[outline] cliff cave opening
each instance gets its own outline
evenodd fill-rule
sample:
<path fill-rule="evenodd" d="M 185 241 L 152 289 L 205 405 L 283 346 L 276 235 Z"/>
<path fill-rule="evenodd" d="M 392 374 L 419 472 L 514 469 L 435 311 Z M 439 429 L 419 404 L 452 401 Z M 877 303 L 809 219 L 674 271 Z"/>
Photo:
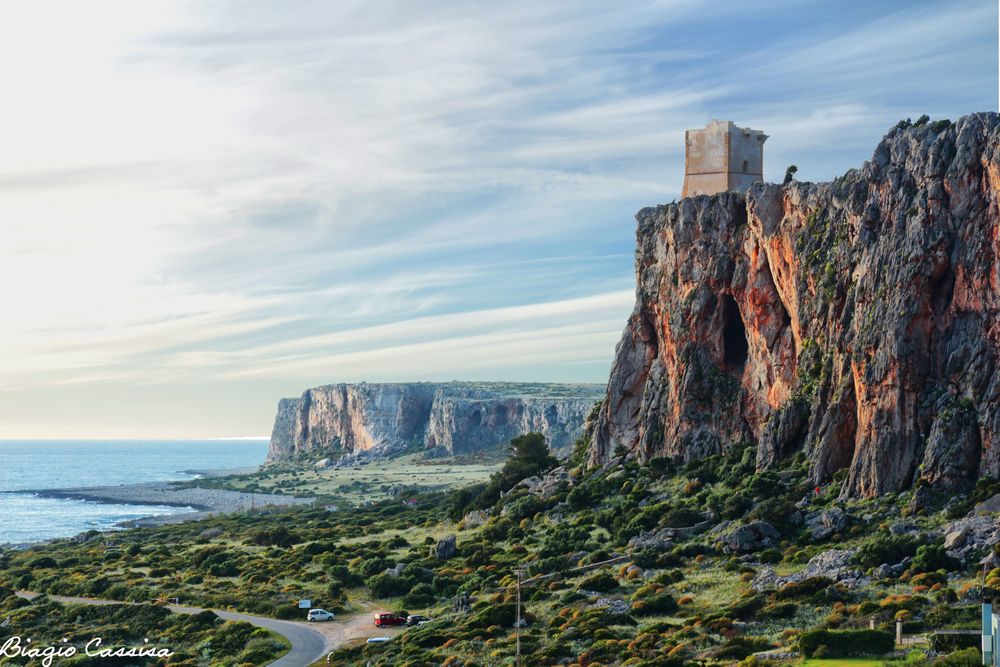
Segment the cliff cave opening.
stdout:
<path fill-rule="evenodd" d="M 721 299 L 723 331 L 724 363 L 729 369 L 742 373 L 748 356 L 748 344 L 745 327 L 737 304 L 733 297 L 729 295 L 723 295 Z"/>

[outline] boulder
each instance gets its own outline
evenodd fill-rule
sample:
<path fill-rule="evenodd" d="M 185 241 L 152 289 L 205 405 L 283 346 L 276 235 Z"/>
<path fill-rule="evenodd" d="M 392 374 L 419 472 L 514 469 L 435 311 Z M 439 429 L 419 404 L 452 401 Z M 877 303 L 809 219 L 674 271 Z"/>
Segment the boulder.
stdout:
<path fill-rule="evenodd" d="M 629 547 L 635 550 L 649 549 L 661 551 L 666 551 L 672 549 L 674 545 L 673 539 L 673 531 L 670 529 L 662 529 L 655 531 L 640 531 L 640 533 L 629 540 Z"/>
<path fill-rule="evenodd" d="M 1000 512 L 1000 494 L 997 494 L 975 505 L 975 506 L 972 512 L 973 515 L 981 515 L 994 514 Z"/>
<path fill-rule="evenodd" d="M 775 573 L 773 568 L 767 567 L 762 569 L 752 583 L 752 587 L 758 591 L 770 588 L 779 588 L 790 583 L 797 583 L 809 578 L 824 577 L 843 584 L 850 588 L 866 585 L 871 581 L 851 562 L 857 549 L 830 549 L 818 554 L 808 561 L 805 567 L 800 571 L 787 576 L 780 576 Z"/>
<path fill-rule="evenodd" d="M 774 526 L 764 521 L 757 520 L 745 525 L 739 526 L 721 537 L 717 544 L 724 554 L 742 554 L 756 551 L 774 546 L 780 538 L 780 533 Z"/>
<path fill-rule="evenodd" d="M 968 536 L 970 531 L 968 527 L 963 526 L 946 534 L 944 541 L 944 548 L 950 550 L 954 549 L 963 545 Z"/>
<path fill-rule="evenodd" d="M 630 611 L 630 606 L 626 601 L 618 599 L 604 598 L 599 598 L 592 606 L 592 608 L 605 608 L 610 615 L 627 615 Z"/>
<path fill-rule="evenodd" d="M 914 524 L 906 522 L 897 522 L 889 526 L 889 532 L 894 535 L 916 535 L 920 533 L 920 528 Z"/>
<path fill-rule="evenodd" d="M 544 477 L 532 476 L 521 481 L 519 485 L 527 488 L 529 492 L 544 498 L 549 498 L 555 495 L 559 490 L 563 483 L 573 483 L 564 465 L 547 472 Z"/>
<path fill-rule="evenodd" d="M 454 535 L 450 535 L 440 540 L 438 540 L 436 544 L 430 547 L 430 557 L 440 560 L 447 560 L 453 557 L 457 554 L 457 537 Z"/>
<path fill-rule="evenodd" d="M 811 537 L 813 541 L 822 541 L 828 539 L 833 535 L 840 532 L 847 527 L 849 520 L 848 514 L 841 507 L 834 507 L 829 509 L 817 511 L 810 514 L 806 517 L 805 522 L 807 527 L 811 532 Z"/>
<path fill-rule="evenodd" d="M 916 514 L 922 510 L 929 510 L 934 502 L 935 492 L 927 485 L 920 485 L 914 492 L 908 505 L 908 509 L 911 514 Z"/>
<path fill-rule="evenodd" d="M 891 565 L 884 563 L 876 567 L 872 572 L 872 578 L 876 580 L 881 579 L 893 579 L 899 577 L 904 570 L 904 566 L 901 564 Z"/>
<path fill-rule="evenodd" d="M 539 489 L 542 483 L 542 479 L 537 476 L 531 476 L 524 479 L 519 482 L 519 485 L 527 488 L 529 492 L 534 493 Z"/>
<path fill-rule="evenodd" d="M 483 525 L 489 519 L 489 513 L 484 510 L 473 510 L 465 515 L 462 520 L 466 528 L 474 528 Z"/>
<path fill-rule="evenodd" d="M 997 517 L 987 514 L 978 514 L 974 511 L 968 516 L 946 524 L 942 531 L 945 542 L 945 547 L 952 556 L 965 560 L 977 553 L 991 548 L 1000 543 L 1000 529 L 997 522 Z"/>

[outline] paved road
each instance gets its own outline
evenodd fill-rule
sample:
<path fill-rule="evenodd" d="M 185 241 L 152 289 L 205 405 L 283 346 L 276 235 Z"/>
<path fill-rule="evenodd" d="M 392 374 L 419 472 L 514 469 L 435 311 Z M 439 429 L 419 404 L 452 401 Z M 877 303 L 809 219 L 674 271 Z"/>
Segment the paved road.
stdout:
<path fill-rule="evenodd" d="M 279 659 L 269 664 L 268 667 L 306 667 L 321 658 L 336 646 L 327 646 L 327 640 L 324 635 L 303 624 L 227 611 L 212 610 L 221 618 L 233 621 L 244 621 L 253 625 L 271 630 L 283 636 L 290 644 L 291 650 Z M 64 603 L 97 605 L 130 604 L 118 601 L 50 595 L 51 599 Z M 195 614 L 206 610 L 202 608 L 174 605 L 166 605 L 173 613 Z M 30 600 L 39 595 L 28 591 L 18 591 L 17 596 Z"/>

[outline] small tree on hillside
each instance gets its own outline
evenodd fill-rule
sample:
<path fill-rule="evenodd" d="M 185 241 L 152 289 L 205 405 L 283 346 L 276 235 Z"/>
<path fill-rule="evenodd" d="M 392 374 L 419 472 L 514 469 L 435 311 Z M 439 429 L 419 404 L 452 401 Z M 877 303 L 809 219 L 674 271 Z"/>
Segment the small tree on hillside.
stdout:
<path fill-rule="evenodd" d="M 492 475 L 489 482 L 477 500 L 476 505 L 480 507 L 489 507 L 499 499 L 501 493 L 509 490 L 522 480 L 542 473 L 558 464 L 557 460 L 551 453 L 543 435 L 539 433 L 529 433 L 510 440 L 510 456 L 501 469 Z"/>

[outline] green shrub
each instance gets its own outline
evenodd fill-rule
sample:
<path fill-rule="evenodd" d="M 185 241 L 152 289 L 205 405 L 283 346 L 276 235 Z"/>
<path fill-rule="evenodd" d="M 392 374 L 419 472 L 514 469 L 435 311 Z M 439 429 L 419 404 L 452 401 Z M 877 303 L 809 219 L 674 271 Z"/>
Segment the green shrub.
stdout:
<path fill-rule="evenodd" d="M 741 598 L 732 604 L 724 610 L 726 616 L 732 618 L 746 621 L 751 619 L 767 602 L 765 596 L 760 594 L 756 594 L 750 596 Z"/>
<path fill-rule="evenodd" d="M 797 515 L 798 511 L 793 502 L 784 498 L 769 498 L 756 504 L 747 516 L 748 519 L 767 521 L 784 532 L 791 528 L 793 516 Z"/>
<path fill-rule="evenodd" d="M 57 567 L 57 562 L 51 557 L 47 556 L 43 556 L 27 561 L 26 566 L 34 570 L 41 569 L 53 568 Z"/>
<path fill-rule="evenodd" d="M 768 650 L 775 647 L 770 641 L 763 637 L 751 637 L 739 637 L 731 639 L 713 652 L 713 657 L 718 659 L 741 660 L 755 653 Z"/>
<path fill-rule="evenodd" d="M 774 498 L 782 492 L 783 486 L 780 480 L 774 472 L 767 471 L 752 475 L 747 479 L 743 486 L 747 494 L 752 497 L 763 498 Z"/>
<path fill-rule="evenodd" d="M 253 664 L 262 664 L 268 662 L 281 650 L 285 648 L 285 644 L 276 642 L 269 637 L 255 637 L 250 640 L 243 651 L 238 657 L 236 662 L 240 664 L 248 663 Z"/>
<path fill-rule="evenodd" d="M 775 564 L 779 563 L 783 557 L 782 553 L 777 548 L 769 548 L 758 553 L 757 560 L 762 563 Z"/>
<path fill-rule="evenodd" d="M 926 573 L 938 570 L 944 570 L 948 571 L 957 569 L 960 565 L 958 560 L 948 555 L 943 544 L 926 544 L 918 547 L 911 566 L 914 571 Z"/>
<path fill-rule="evenodd" d="M 793 602 L 778 602 L 767 605 L 760 612 L 761 617 L 774 618 L 792 618 L 797 613 L 798 605 Z"/>
<path fill-rule="evenodd" d="M 583 510 L 591 506 L 594 500 L 594 494 L 591 485 L 582 483 L 574 486 L 567 496 L 567 501 L 573 510 Z"/>
<path fill-rule="evenodd" d="M 834 583 L 833 580 L 827 577 L 810 577 L 798 582 L 793 582 L 786 585 L 781 589 L 773 594 L 774 600 L 782 600 L 802 598 L 812 596 L 818 593 L 830 590 Z"/>
<path fill-rule="evenodd" d="M 579 584 L 579 589 L 605 593 L 619 589 L 619 582 L 611 573 L 606 570 L 602 570 L 588 577 Z"/>
<path fill-rule="evenodd" d="M 686 508 L 679 508 L 666 513 L 659 522 L 661 526 L 675 528 L 679 528 L 692 526 L 704 520 L 702 513 L 692 509 Z"/>
<path fill-rule="evenodd" d="M 736 493 L 728 496 L 722 504 L 721 512 L 721 516 L 726 519 L 736 519 L 741 517 L 754 506 L 751 498 L 741 493 Z"/>
<path fill-rule="evenodd" d="M 278 526 L 273 528 L 256 531 L 250 535 L 249 543 L 260 546 L 275 546 L 283 548 L 289 548 L 294 544 L 304 541 L 301 537 L 289 530 L 283 526 Z"/>
<path fill-rule="evenodd" d="M 514 624 L 516 616 L 516 605 L 512 602 L 502 602 L 504 603 L 493 604 L 477 605 L 477 607 L 482 606 L 482 608 L 477 610 L 469 622 L 471 627 L 486 628 L 493 626 L 510 627 Z"/>
<path fill-rule="evenodd" d="M 429 606 L 435 602 L 435 589 L 431 584 L 425 583 L 421 583 L 414 586 L 406 595 L 404 599 L 404 604 L 409 607 L 418 608 L 423 608 Z"/>
<path fill-rule="evenodd" d="M 862 545 L 855 556 L 855 562 L 864 567 L 876 567 L 884 563 L 893 564 L 898 563 L 907 557 L 915 556 L 919 543 L 916 538 L 906 535 L 890 535 L 882 534 L 871 538 Z"/>
<path fill-rule="evenodd" d="M 930 638 L 930 644 L 934 651 L 940 653 L 949 653 L 963 649 L 970 648 L 979 648 L 981 641 L 981 635 L 947 634 L 933 633 Z"/>
<path fill-rule="evenodd" d="M 373 576 L 366 580 L 366 584 L 372 596 L 381 599 L 399 596 L 407 594 L 413 585 L 413 580 L 407 577 L 397 576 L 383 573 Z"/>
<path fill-rule="evenodd" d="M 677 610 L 678 606 L 675 598 L 664 590 L 656 586 L 643 586 L 632 596 L 632 612 L 638 616 L 664 614 L 668 614 Z"/>
<path fill-rule="evenodd" d="M 982 663 L 982 656 L 979 649 L 975 647 L 969 647 L 953 653 L 949 655 L 940 657 L 934 660 L 933 667 L 979 667 Z"/>
<path fill-rule="evenodd" d="M 374 557 L 363 560 L 357 567 L 357 571 L 360 576 L 365 578 L 369 578 L 384 572 L 389 566 L 389 562 L 385 559 L 381 557 Z"/>
<path fill-rule="evenodd" d="M 894 648 L 894 637 L 891 633 L 875 630 L 838 630 L 814 629 L 802 633 L 798 638 L 800 652 L 807 658 L 822 655 L 826 657 L 871 656 L 881 655 L 891 652 Z"/>
<path fill-rule="evenodd" d="M 529 518 L 546 508 L 546 504 L 540 497 L 530 494 L 513 501 L 505 507 L 507 514 L 513 522 L 519 522 L 525 518 Z"/>

